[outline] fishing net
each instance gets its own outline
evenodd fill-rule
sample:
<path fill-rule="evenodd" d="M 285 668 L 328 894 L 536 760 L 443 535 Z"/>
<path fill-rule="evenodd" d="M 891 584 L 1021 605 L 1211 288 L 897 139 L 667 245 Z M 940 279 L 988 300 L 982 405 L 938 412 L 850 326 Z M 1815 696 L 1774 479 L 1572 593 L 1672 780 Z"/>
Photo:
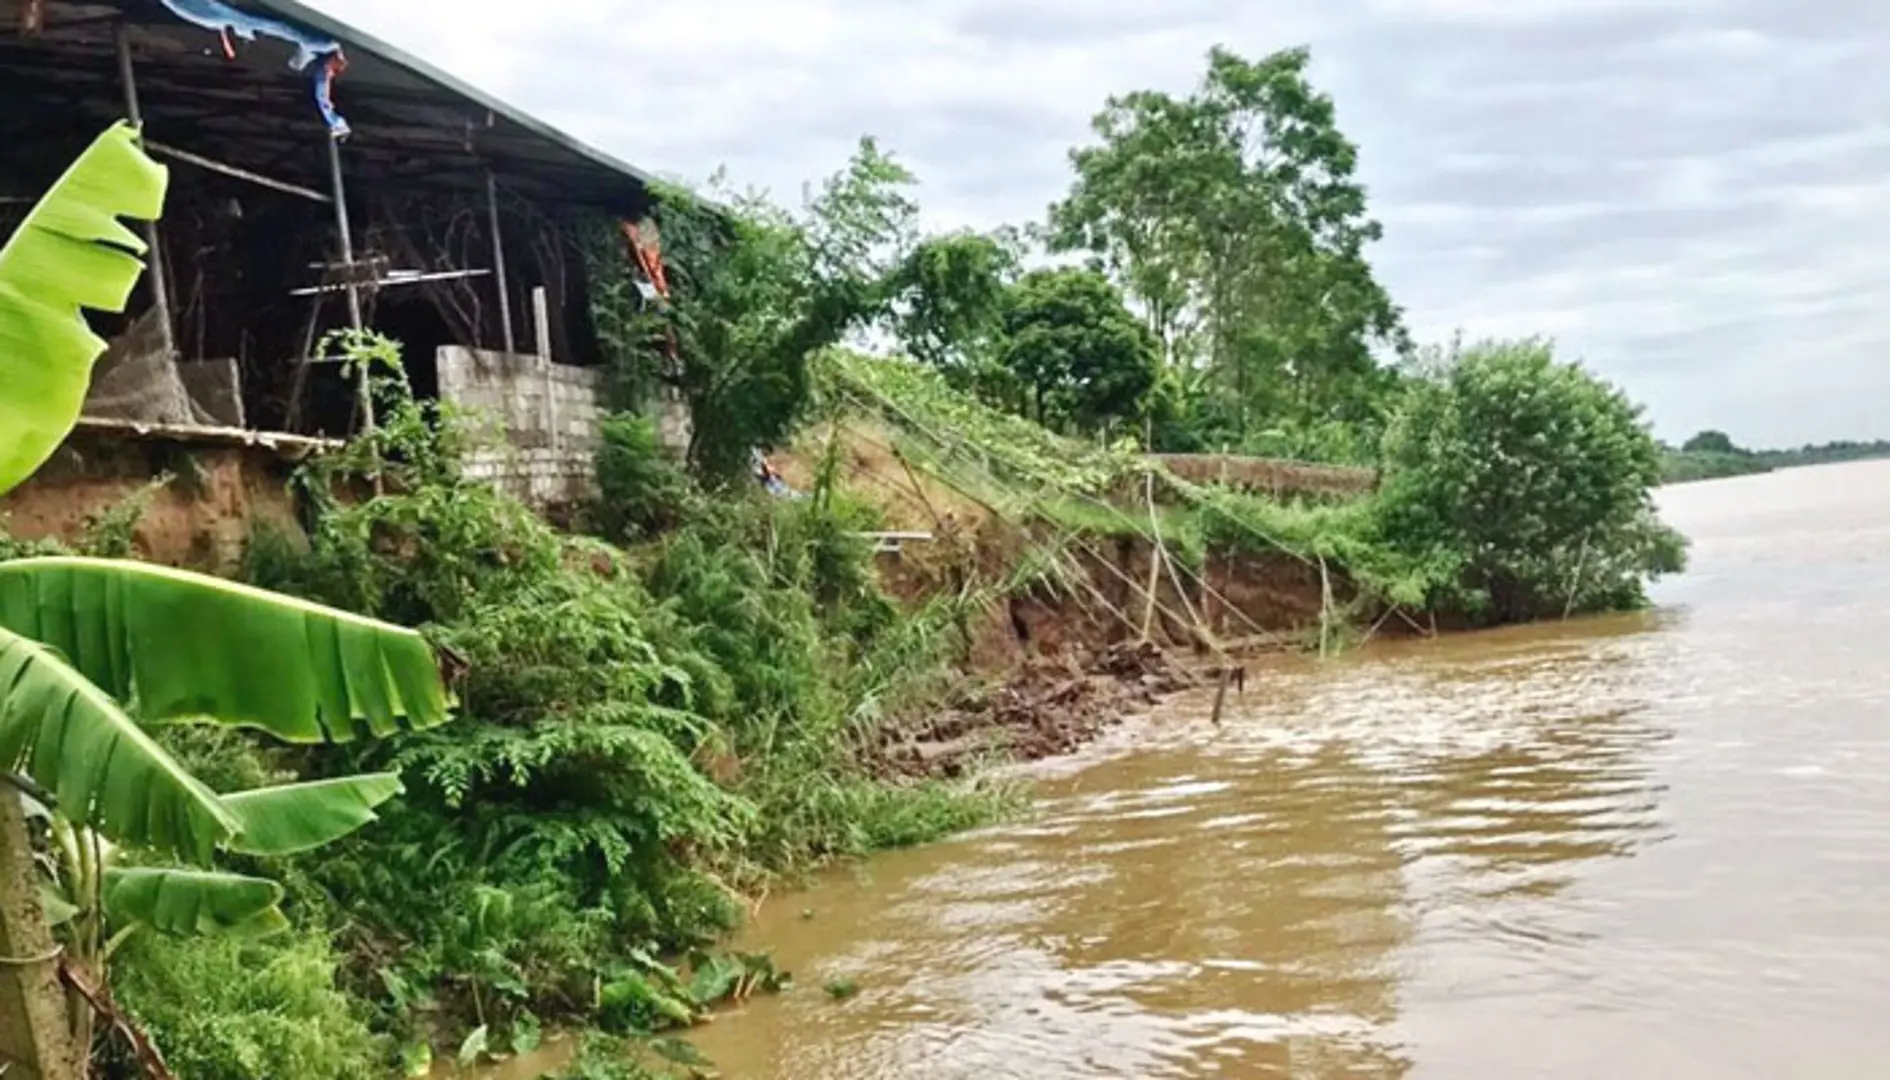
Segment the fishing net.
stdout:
<path fill-rule="evenodd" d="M 128 330 L 110 343 L 104 355 L 97 362 L 83 412 L 88 417 L 152 424 L 241 427 L 244 420 L 234 361 L 215 361 L 179 364 L 167 348 L 156 308 L 151 308 L 131 324 Z"/>

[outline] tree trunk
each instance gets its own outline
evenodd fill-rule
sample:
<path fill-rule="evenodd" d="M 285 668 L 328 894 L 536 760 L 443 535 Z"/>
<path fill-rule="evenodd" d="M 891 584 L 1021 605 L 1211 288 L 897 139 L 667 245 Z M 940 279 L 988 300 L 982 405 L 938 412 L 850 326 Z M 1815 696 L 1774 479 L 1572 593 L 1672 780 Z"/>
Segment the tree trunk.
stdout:
<path fill-rule="evenodd" d="M 58 953 L 40 901 L 38 872 L 35 867 L 20 795 L 12 786 L 0 782 L 0 1070 L 7 1080 L 82 1080 L 83 1065 L 69 1027 L 66 998 L 58 976 Z"/>

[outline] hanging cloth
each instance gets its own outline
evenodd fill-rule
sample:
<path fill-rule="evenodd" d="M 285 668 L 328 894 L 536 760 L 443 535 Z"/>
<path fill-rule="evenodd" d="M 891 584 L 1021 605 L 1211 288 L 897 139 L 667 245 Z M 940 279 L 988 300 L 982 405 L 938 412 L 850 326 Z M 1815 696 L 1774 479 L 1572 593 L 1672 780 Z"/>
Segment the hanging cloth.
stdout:
<path fill-rule="evenodd" d="M 217 33 L 222 40 L 225 56 L 234 56 L 230 36 L 252 42 L 260 35 L 283 41 L 295 47 L 296 53 L 289 66 L 296 71 L 312 70 L 313 92 L 317 107 L 334 138 L 345 138 L 351 133 L 347 122 L 334 108 L 332 97 L 334 79 L 347 67 L 341 43 L 332 38 L 300 27 L 276 17 L 241 10 L 222 0 L 160 0 L 164 7 L 181 20 Z"/>
<path fill-rule="evenodd" d="M 670 291 L 660 247 L 660 237 L 653 229 L 647 239 L 636 223 L 624 220 L 619 222 L 621 230 L 629 244 L 634 261 L 643 272 L 650 289 L 666 307 L 670 300 Z M 665 351 L 671 375 L 679 375 L 682 368 L 679 343 L 675 329 L 672 325 L 665 327 Z"/>
<path fill-rule="evenodd" d="M 621 228 L 630 245 L 635 259 L 658 296 L 667 302 L 670 295 L 660 247 L 660 237 L 653 235 L 646 241 L 642 231 L 636 223 L 621 221 Z"/>

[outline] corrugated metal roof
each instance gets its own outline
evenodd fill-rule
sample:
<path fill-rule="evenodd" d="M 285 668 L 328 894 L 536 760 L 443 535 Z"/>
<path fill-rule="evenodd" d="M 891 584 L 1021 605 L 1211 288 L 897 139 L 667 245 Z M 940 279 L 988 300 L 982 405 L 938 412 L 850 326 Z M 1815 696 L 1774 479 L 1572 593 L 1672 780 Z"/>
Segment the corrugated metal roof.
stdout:
<path fill-rule="evenodd" d="M 571 136 L 549 124 L 457 78 L 422 59 L 295 0 L 251 0 L 244 5 L 297 22 L 335 38 L 343 44 L 351 59 L 365 53 L 409 72 L 447 92 L 462 97 L 529 132 L 561 146 L 603 168 L 610 169 L 647 185 L 656 179 L 640 169 Z"/>
<path fill-rule="evenodd" d="M 234 60 L 222 56 L 214 34 L 176 18 L 155 0 L 48 0 L 45 31 L 35 38 L 17 33 L 21 0 L 0 0 L 0 142 L 10 149 L 0 173 L 11 167 L 24 191 L 44 185 L 91 134 L 124 113 L 111 28 L 121 17 L 129 26 L 147 129 L 155 139 L 290 183 L 325 191 L 328 173 L 320 147 L 328 135 L 313 99 L 310 73 L 290 69 L 290 47 L 265 38 L 241 45 Z M 594 205 L 628 217 L 647 209 L 651 174 L 610 155 L 382 40 L 294 0 L 242 0 L 236 6 L 303 25 L 340 42 L 349 57 L 347 72 L 335 83 L 335 101 L 355 132 L 343 151 L 351 180 L 482 196 L 486 167 L 512 188 L 541 201 Z"/>

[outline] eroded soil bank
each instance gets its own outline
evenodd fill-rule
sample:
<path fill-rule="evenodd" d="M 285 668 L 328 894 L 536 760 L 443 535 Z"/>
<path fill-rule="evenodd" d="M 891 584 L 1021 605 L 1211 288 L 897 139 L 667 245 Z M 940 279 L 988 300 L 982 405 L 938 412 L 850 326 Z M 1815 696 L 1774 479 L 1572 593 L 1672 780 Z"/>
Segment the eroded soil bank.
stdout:
<path fill-rule="evenodd" d="M 1055 573 L 989 601 L 966 631 L 965 680 L 938 710 L 886 731 L 879 749 L 887 772 L 913 776 L 955 776 L 992 759 L 1033 760 L 1069 753 L 1125 719 L 1182 689 L 1245 679 L 1245 658 L 1316 646 L 1323 612 L 1351 598 L 1350 584 L 1288 555 L 1210 555 L 1198 570 L 1168 565 L 1148 540 L 1111 538 L 1070 546 Z M 966 588 L 967 581 L 995 578 L 1031 556 L 1033 538 L 1016 530 L 987 527 L 968 537 L 947 529 L 933 544 L 882 557 L 882 578 L 894 594 L 910 604 Z"/>

